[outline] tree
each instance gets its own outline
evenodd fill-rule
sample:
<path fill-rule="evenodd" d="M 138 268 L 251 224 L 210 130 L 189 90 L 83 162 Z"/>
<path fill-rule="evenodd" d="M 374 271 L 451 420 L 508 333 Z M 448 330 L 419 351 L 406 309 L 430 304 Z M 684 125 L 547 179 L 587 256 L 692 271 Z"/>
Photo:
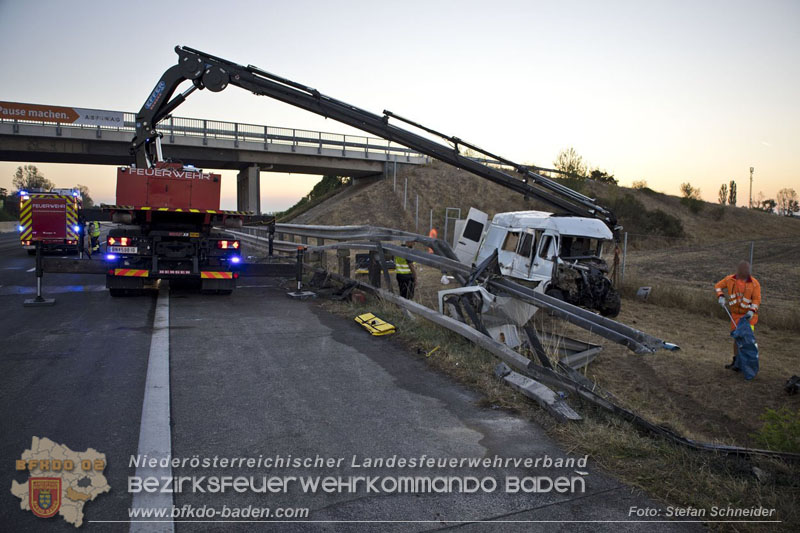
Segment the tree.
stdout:
<path fill-rule="evenodd" d="M 700 188 L 694 188 L 689 182 L 685 182 L 680 185 L 680 190 L 682 195 L 684 199 L 698 199 L 699 201 L 700 195 Z"/>
<path fill-rule="evenodd" d="M 773 199 L 767 199 L 762 201 L 761 206 L 762 210 L 766 212 L 770 212 L 770 213 L 774 212 L 777 202 Z"/>
<path fill-rule="evenodd" d="M 690 183 L 686 182 L 680 185 L 680 189 L 682 196 L 681 203 L 687 206 L 692 213 L 697 214 L 703 209 L 704 204 L 700 196 L 700 189 L 693 187 Z"/>
<path fill-rule="evenodd" d="M 565 174 L 567 177 L 585 180 L 587 175 L 587 165 L 582 157 L 577 153 L 573 147 L 570 147 L 561 151 L 553 163 L 555 168 Z"/>
<path fill-rule="evenodd" d="M 633 182 L 631 187 L 638 190 L 645 189 L 648 187 L 647 181 L 644 179 L 640 179 L 642 180 L 637 180 Z"/>
<path fill-rule="evenodd" d="M 724 183 L 720 186 L 720 187 L 718 195 L 718 202 L 719 204 L 724 206 L 727 202 L 728 198 L 728 185 Z"/>
<path fill-rule="evenodd" d="M 616 185 L 618 181 L 614 176 L 614 175 L 607 172 L 598 168 L 593 169 L 588 178 L 594 181 Z"/>
<path fill-rule="evenodd" d="M 40 173 L 38 169 L 35 165 L 25 165 L 17 168 L 12 179 L 12 184 L 19 190 L 31 190 L 36 189 L 49 190 L 53 188 L 54 184 Z"/>
<path fill-rule="evenodd" d="M 729 197 L 728 204 L 732 206 L 736 206 L 737 200 L 737 188 L 735 180 L 731 180 L 729 186 Z"/>
<path fill-rule="evenodd" d="M 785 216 L 791 216 L 793 210 L 792 208 L 797 204 L 798 196 L 796 191 L 791 188 L 783 188 L 777 192 L 777 201 L 778 213 Z"/>
<path fill-rule="evenodd" d="M 90 195 L 90 192 L 88 186 L 79 184 L 75 187 L 79 190 L 82 200 L 82 204 L 84 208 L 90 208 L 94 206 L 93 200 Z"/>

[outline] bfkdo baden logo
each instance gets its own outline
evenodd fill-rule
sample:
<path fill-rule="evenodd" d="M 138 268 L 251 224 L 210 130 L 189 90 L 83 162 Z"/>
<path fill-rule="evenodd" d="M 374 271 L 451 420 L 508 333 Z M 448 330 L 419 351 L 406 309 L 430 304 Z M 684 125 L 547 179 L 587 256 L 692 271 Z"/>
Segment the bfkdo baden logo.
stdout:
<path fill-rule="evenodd" d="M 20 508 L 25 511 L 30 511 L 37 517 L 46 519 L 59 515 L 66 521 L 76 527 L 82 526 L 84 516 L 84 505 L 111 489 L 103 473 L 106 466 L 106 456 L 93 448 L 89 448 L 83 452 L 76 452 L 47 438 L 33 437 L 30 449 L 26 449 L 15 463 L 15 470 L 28 472 L 29 476 L 26 482 L 12 481 L 11 492 L 20 499 Z"/>
<path fill-rule="evenodd" d="M 28 482 L 29 488 L 29 502 L 30 508 L 33 514 L 41 518 L 49 518 L 55 515 L 61 507 L 61 492 L 62 482 L 61 478 L 30 477 Z"/>

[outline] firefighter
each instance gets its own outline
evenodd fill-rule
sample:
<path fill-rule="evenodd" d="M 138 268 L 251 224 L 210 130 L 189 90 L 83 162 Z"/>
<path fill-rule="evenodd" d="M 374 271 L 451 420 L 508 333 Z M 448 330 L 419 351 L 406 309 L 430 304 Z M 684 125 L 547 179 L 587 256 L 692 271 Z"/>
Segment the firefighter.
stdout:
<path fill-rule="evenodd" d="M 417 276 L 413 262 L 409 261 L 403 257 L 395 256 L 395 267 L 396 277 L 399 289 L 400 295 L 404 298 L 411 300 L 413 299 Z M 409 241 L 403 244 L 408 248 L 413 248 L 413 241 Z"/>
<path fill-rule="evenodd" d="M 735 329 L 734 323 L 738 324 L 739 320 L 744 317 L 748 318 L 753 331 L 758 319 L 758 314 L 761 303 L 761 288 L 759 283 L 751 274 L 751 264 L 746 261 L 742 261 L 737 265 L 736 273 L 725 277 L 715 285 L 716 294 L 720 305 L 727 308 L 732 315 L 731 332 Z M 733 361 L 724 367 L 737 371 L 736 358 L 738 354 L 738 347 L 734 341 L 733 352 Z"/>
<path fill-rule="evenodd" d="M 99 239 L 100 237 L 100 226 L 98 221 L 91 221 L 89 224 L 89 233 L 91 241 L 91 250 L 90 255 L 94 253 L 99 251 L 100 247 Z"/>

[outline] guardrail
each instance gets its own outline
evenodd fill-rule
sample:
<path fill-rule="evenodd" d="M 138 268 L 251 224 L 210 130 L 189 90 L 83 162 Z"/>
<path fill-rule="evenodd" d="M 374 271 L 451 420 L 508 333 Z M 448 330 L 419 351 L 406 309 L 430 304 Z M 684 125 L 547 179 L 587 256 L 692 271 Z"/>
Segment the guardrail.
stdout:
<path fill-rule="evenodd" d="M 445 241 L 394 229 L 369 226 L 331 226 L 284 224 L 275 224 L 277 251 L 296 250 L 298 246 L 305 247 L 310 252 L 338 249 L 345 251 L 356 249 L 374 252 L 383 257 L 384 252 L 436 268 L 454 275 L 462 282 L 475 274 L 474 269 L 458 261 L 453 251 Z M 548 310 L 564 320 L 626 347 L 639 354 L 652 353 L 660 349 L 676 349 L 673 345 L 629 326 L 541 293 L 503 277 L 487 277 L 483 282 L 493 289 L 540 308 Z M 386 243 L 389 241 L 415 241 L 431 248 L 435 253 L 427 253 Z M 246 236 L 256 240 L 264 240 L 264 227 L 245 227 L 236 232 L 237 236 Z M 300 243 L 284 239 L 285 235 L 300 236 Z M 314 245 L 308 244 L 311 238 L 315 239 Z M 326 240 L 335 241 L 334 244 L 326 244 Z"/>
<path fill-rule="evenodd" d="M 382 138 L 283 127 L 180 117 L 169 117 L 159 123 L 157 128 L 169 142 L 174 143 L 177 137 L 186 137 L 201 138 L 206 145 L 209 139 L 233 141 L 235 147 L 239 147 L 239 142 L 261 143 L 265 151 L 275 145 L 290 146 L 293 151 L 298 147 L 316 148 L 320 154 L 323 149 L 330 149 L 340 151 L 344 157 L 345 152 L 363 152 L 365 158 L 381 155 L 387 159 L 391 157 L 404 159 L 408 162 L 421 159 L 427 162 L 429 157 Z M 21 120 L 0 118 L 0 123 L 11 123 L 15 125 L 13 132 L 17 133 L 19 124 L 56 127 L 56 136 L 64 129 L 80 129 L 100 132 L 98 137 L 102 136 L 102 131 L 112 131 L 135 132 L 135 113 L 125 112 L 123 123 L 117 126 L 104 126 Z"/>

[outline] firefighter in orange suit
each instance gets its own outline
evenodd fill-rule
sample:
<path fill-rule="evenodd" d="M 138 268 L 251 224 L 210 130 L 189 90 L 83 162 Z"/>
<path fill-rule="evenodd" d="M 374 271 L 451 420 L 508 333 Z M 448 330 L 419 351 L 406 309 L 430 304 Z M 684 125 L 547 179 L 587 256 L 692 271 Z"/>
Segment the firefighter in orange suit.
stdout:
<path fill-rule="evenodd" d="M 749 315 L 750 324 L 753 329 L 758 321 L 761 298 L 761 288 L 759 283 L 751 274 L 751 265 L 746 261 L 741 261 L 737 267 L 736 273 L 725 277 L 714 285 L 720 306 L 726 307 L 730 312 L 734 321 L 738 324 L 739 320 L 746 315 Z M 733 361 L 725 367 L 735 369 L 734 363 L 739 351 L 734 341 Z M 731 330 L 735 329 L 735 325 L 731 322 Z"/>

